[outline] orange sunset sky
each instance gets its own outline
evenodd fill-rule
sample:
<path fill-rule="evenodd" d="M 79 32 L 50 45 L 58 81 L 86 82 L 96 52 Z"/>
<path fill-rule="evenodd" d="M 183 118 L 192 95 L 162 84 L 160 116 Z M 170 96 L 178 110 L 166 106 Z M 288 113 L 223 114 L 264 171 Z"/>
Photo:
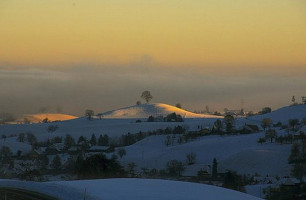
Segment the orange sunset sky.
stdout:
<path fill-rule="evenodd" d="M 87 106 L 100 110 L 134 104 L 142 90 L 149 89 L 155 94 L 155 100 L 173 104 L 181 101 L 189 110 L 204 108 L 207 104 L 216 109 L 227 107 L 237 108 L 242 98 L 250 109 L 258 109 L 267 104 L 276 107 L 282 106 L 287 103 L 292 95 L 299 97 L 306 94 L 305 78 L 306 74 L 306 2 L 302 0 L 148 0 L 47 0 L 0 0 L 0 81 L 15 87 L 12 91 L 1 84 L 0 108 L 13 112 L 30 112 L 42 106 L 50 107 L 63 106 L 69 113 L 80 114 Z M 122 91 L 130 91 L 131 97 L 124 102 L 116 99 L 122 99 Z M 90 91 L 94 94 L 92 98 L 85 98 L 78 94 Z M 65 102 L 73 97 L 76 102 L 73 106 Z M 21 95 L 26 96 L 22 103 L 17 100 Z M 49 90 L 58 95 L 48 96 Z M 266 101 L 258 104 L 258 99 L 262 99 Z M 176 80 L 180 82 L 174 85 L 171 81 Z M 268 86 L 261 94 L 257 92 Z M 84 73 L 93 78 L 85 78 Z M 61 95 L 63 99 L 52 97 Z M 51 84 L 58 89 L 49 88 Z M 169 91 L 175 93 L 170 97 Z M 25 105 L 30 108 L 24 110 Z M 31 91 L 25 94 L 26 89 Z"/>

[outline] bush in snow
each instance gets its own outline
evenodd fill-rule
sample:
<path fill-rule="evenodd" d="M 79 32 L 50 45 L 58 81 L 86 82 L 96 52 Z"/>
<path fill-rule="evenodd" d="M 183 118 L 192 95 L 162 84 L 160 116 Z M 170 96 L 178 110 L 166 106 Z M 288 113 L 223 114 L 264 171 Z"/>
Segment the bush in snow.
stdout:
<path fill-rule="evenodd" d="M 185 168 L 182 162 L 181 162 L 177 160 L 172 160 L 168 162 L 167 165 L 167 169 L 168 175 L 173 176 L 181 176 L 181 175 Z"/>
<path fill-rule="evenodd" d="M 186 161 L 188 165 L 193 165 L 195 163 L 196 159 L 196 154 L 193 152 L 192 152 L 186 155 Z"/>

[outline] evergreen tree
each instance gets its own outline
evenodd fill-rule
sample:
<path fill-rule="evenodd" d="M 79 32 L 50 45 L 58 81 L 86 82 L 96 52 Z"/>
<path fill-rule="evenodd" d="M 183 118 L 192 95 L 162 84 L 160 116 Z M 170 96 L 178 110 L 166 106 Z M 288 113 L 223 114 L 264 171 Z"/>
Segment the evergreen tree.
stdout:
<path fill-rule="evenodd" d="M 125 154 L 126 156 L 126 150 L 124 149 L 119 149 L 118 152 L 117 152 L 121 159 Z"/>
<path fill-rule="evenodd" d="M 97 144 L 97 140 L 95 134 L 92 134 L 90 142 L 91 146 L 92 144 L 93 146 Z"/>
<path fill-rule="evenodd" d="M 52 163 L 52 167 L 57 170 L 61 168 L 62 164 L 61 160 L 59 156 L 60 155 L 56 155 L 53 160 Z"/>
<path fill-rule="evenodd" d="M 83 142 L 87 141 L 86 137 L 82 136 L 80 136 L 78 140 L 78 144 L 82 143 Z"/>
<path fill-rule="evenodd" d="M 218 166 L 217 159 L 215 158 L 213 159 L 212 170 L 212 178 L 215 178 L 213 179 L 217 178 L 218 170 L 217 171 Z"/>
<path fill-rule="evenodd" d="M 43 156 L 39 159 L 39 165 L 41 169 L 47 169 L 47 167 L 49 164 L 49 160 L 47 156 L 45 155 Z"/>
<path fill-rule="evenodd" d="M 291 171 L 291 175 L 296 178 L 300 180 L 301 183 L 303 180 L 303 176 L 305 176 L 306 174 L 306 157 L 304 149 L 305 148 L 303 144 L 301 147 L 298 143 L 294 143 L 291 149 L 291 153 L 288 159 L 289 163 L 292 164 L 293 164 Z"/>
<path fill-rule="evenodd" d="M 222 121 L 219 119 L 217 119 L 214 123 L 214 128 L 213 128 L 216 133 L 219 134 L 222 132 Z"/>
<path fill-rule="evenodd" d="M 224 118 L 226 127 L 226 131 L 227 133 L 231 133 L 233 130 L 234 120 L 235 120 L 233 116 L 231 115 L 226 115 Z"/>
<path fill-rule="evenodd" d="M 69 149 L 70 148 L 74 145 L 75 145 L 75 141 L 73 137 L 69 134 L 67 134 L 64 140 L 64 143 L 65 149 Z"/>
<path fill-rule="evenodd" d="M 105 146 L 109 145 L 109 137 L 106 133 L 103 137 L 104 138 L 104 142 L 103 145 Z"/>

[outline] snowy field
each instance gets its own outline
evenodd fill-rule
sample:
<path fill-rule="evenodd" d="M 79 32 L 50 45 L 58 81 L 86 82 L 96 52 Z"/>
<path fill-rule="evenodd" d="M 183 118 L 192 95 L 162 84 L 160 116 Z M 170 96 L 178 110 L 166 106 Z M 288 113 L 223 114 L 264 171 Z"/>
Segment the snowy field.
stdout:
<path fill-rule="evenodd" d="M 208 185 L 175 181 L 151 179 L 101 179 L 99 180 L 65 181 L 40 183 L 30 182 L 14 181 L 0 180 L 0 186 L 12 187 L 32 190 L 51 195 L 52 196 L 57 197 L 61 200 L 69 200 L 67 199 L 81 200 L 85 198 L 88 200 L 120 200 L 124 199 L 129 200 L 175 200 L 201 200 L 205 199 L 210 200 L 259 200 L 261 199 L 244 193 Z"/>
<path fill-rule="evenodd" d="M 186 166 L 186 170 L 189 175 L 196 176 L 198 171 L 204 166 L 211 165 L 214 158 L 218 159 L 220 171 L 233 170 L 241 174 L 253 174 L 257 173 L 264 176 L 266 175 L 273 176 L 288 176 L 290 173 L 290 166 L 287 160 L 289 156 L 291 145 L 281 145 L 273 143 L 260 144 L 256 142 L 258 138 L 263 136 L 265 133 L 255 133 L 257 134 L 230 136 L 206 136 L 194 141 L 183 144 L 177 144 L 167 147 L 165 144 L 166 136 L 151 136 L 133 145 L 126 147 L 126 156 L 125 156 L 119 160 L 126 165 L 129 163 L 134 162 L 139 170 L 143 167 L 150 169 L 154 168 L 159 169 L 164 169 L 168 161 L 175 159 L 185 163 L 187 154 L 192 152 L 196 154 L 196 158 L 195 165 Z"/>
<path fill-rule="evenodd" d="M 224 170 L 229 169 L 237 171 L 238 173 L 268 175 L 272 176 L 277 175 L 282 176 L 286 176 L 290 174 L 290 167 L 287 162 L 290 151 L 290 145 L 269 144 L 271 143 L 261 144 L 257 143 L 258 138 L 263 137 L 265 133 L 257 133 L 255 134 L 228 136 L 208 136 L 180 145 L 176 143 L 167 147 L 165 144 L 166 136 L 151 136 L 131 146 L 125 147 L 127 154 L 120 161 L 125 165 L 133 161 L 136 165 L 137 169 L 144 167 L 148 168 L 165 169 L 167 161 L 175 159 L 185 162 L 187 154 L 192 152 L 196 154 L 196 163 L 192 166 L 187 166 L 186 173 L 193 175 L 204 166 L 211 165 L 214 157 L 218 160 L 220 169 Z M 106 118 L 89 120 L 85 117 L 61 122 L 51 123 L 27 124 L 0 125 L 0 135 L 7 135 L 31 132 L 41 141 L 58 136 L 72 135 L 76 139 L 82 135 L 89 139 L 93 133 L 97 135 L 103 134 L 107 134 L 111 137 L 117 137 L 124 134 L 150 131 L 180 125 L 185 127 L 189 130 L 199 130 L 199 128 L 211 127 L 217 118 L 206 118 L 207 116 L 199 118 L 185 118 L 183 122 L 146 122 L 136 123 L 136 118 L 128 118 L 118 119 L 104 119 L 119 113 L 129 113 L 134 116 L 142 117 L 152 115 L 157 113 L 166 115 L 169 112 L 176 111 L 184 112 L 177 108 L 163 104 L 147 104 L 139 106 L 135 106 L 108 112 L 102 115 Z M 274 123 L 280 121 L 285 124 L 290 119 L 296 118 L 300 120 L 306 117 L 306 105 L 285 107 L 267 114 L 248 118 L 238 118 L 235 125 L 238 127 L 246 123 L 255 124 L 260 124 L 260 120 L 264 118 L 270 117 Z M 9 146 L 15 155 L 19 149 L 24 153 L 31 151 L 31 146 L 25 143 L 16 142 L 17 136 L 4 139 L 0 139 L 0 147 L 3 145 Z M 51 125 L 57 125 L 59 129 L 51 133 L 46 130 Z M 277 133 L 281 135 L 288 134 L 283 130 Z M 143 122 L 146 118 L 141 118 Z M 173 139 L 177 142 L 177 137 Z"/>

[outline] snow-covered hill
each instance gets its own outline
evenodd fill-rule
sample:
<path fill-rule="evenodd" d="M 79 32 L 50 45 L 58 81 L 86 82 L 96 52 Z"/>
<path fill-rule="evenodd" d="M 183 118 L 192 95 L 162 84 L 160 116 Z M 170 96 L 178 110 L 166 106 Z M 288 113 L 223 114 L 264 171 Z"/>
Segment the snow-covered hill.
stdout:
<path fill-rule="evenodd" d="M 166 168 L 167 162 L 176 159 L 186 164 L 186 155 L 193 152 L 196 156 L 196 160 L 194 165 L 186 165 L 186 169 L 183 174 L 194 176 L 196 176 L 198 171 L 203 168 L 207 171 L 206 167 L 212 164 L 213 159 L 216 158 L 219 163 L 219 171 L 233 170 L 236 171 L 240 174 L 253 174 L 257 173 L 263 176 L 269 175 L 272 176 L 286 176 L 290 175 L 290 166 L 288 163 L 288 159 L 290 152 L 291 145 L 280 145 L 272 143 L 261 144 L 257 143 L 258 138 L 263 137 L 265 133 L 256 133 L 256 134 L 229 136 L 206 136 L 194 141 L 183 144 L 176 144 L 168 146 L 165 146 L 166 136 L 152 136 L 145 139 L 125 148 L 127 154 L 119 160 L 125 165 L 132 162 L 136 164 L 137 169 L 146 168 L 150 169 L 154 168 L 158 169 L 162 169 Z M 177 141 L 178 135 L 173 141 Z"/>
<path fill-rule="evenodd" d="M 47 118 L 49 122 L 58 121 L 64 121 L 74 119 L 78 118 L 77 117 L 72 115 L 56 113 L 41 113 L 39 114 L 28 114 L 20 116 L 16 121 L 19 122 L 24 122 L 26 120 L 31 123 L 40 123 L 45 119 Z"/>
<path fill-rule="evenodd" d="M 280 122 L 284 124 L 288 124 L 288 120 L 291 119 L 297 119 L 302 120 L 300 119 L 306 118 L 306 105 L 297 105 L 293 106 L 289 106 L 281 108 L 266 114 L 249 117 L 250 120 L 258 121 L 262 121 L 262 119 L 267 118 L 268 118 L 272 119 L 273 123 L 275 123 Z"/>
<path fill-rule="evenodd" d="M 173 200 L 171 199 L 180 200 L 200 200 L 204 199 L 213 200 L 261 200 L 259 198 L 243 193 L 223 188 L 208 185 L 175 181 L 164 180 L 140 179 L 101 179 L 99 180 L 88 180 L 70 181 L 48 182 L 40 183 L 30 182 L 14 181 L 0 180 L 0 186 L 19 188 L 37 191 L 46 194 L 56 197 L 63 200 L 77 199 L 98 200 L 119 200 L 123 199 L 140 200 Z"/>
<path fill-rule="evenodd" d="M 180 115 L 184 118 L 224 118 L 219 116 L 213 115 L 198 114 L 187 111 L 167 104 L 159 103 L 156 103 L 152 104 L 144 104 L 136 105 L 115 110 L 99 114 L 100 115 L 104 118 L 147 118 L 150 116 L 155 116 L 153 117 L 162 116 L 167 116 L 168 114 L 175 113 Z"/>

